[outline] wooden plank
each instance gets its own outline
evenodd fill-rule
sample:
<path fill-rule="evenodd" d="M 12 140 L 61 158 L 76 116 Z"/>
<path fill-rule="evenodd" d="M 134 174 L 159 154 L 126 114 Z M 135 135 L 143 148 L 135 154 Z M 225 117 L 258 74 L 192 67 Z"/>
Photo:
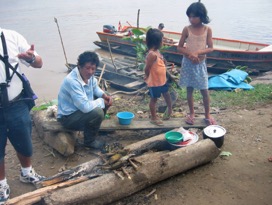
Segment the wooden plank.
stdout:
<path fill-rule="evenodd" d="M 182 126 L 182 127 L 187 128 L 202 128 L 206 127 L 206 125 L 203 119 L 204 118 L 195 118 L 195 124 L 193 125 L 189 125 L 185 123 L 184 118 L 172 118 L 172 119 L 165 121 L 163 121 L 164 125 L 162 126 L 158 126 L 151 123 L 148 119 L 138 120 L 132 120 L 131 124 L 129 125 L 120 125 L 117 119 L 109 120 L 104 120 L 101 126 L 100 130 L 106 131 L 109 130 L 154 130 L 169 129 L 167 130 L 178 128 Z"/>
<path fill-rule="evenodd" d="M 195 118 L 195 124 L 193 125 L 189 125 L 185 123 L 184 118 L 173 118 L 169 120 L 165 121 L 163 126 L 157 126 L 151 123 L 150 123 L 148 119 L 138 120 L 132 120 L 131 124 L 129 125 L 120 125 L 117 119 L 115 118 L 113 119 L 108 119 L 103 121 L 100 128 L 100 131 L 105 131 L 126 130 L 169 130 L 181 127 L 181 126 L 185 128 L 202 128 L 206 127 L 206 125 L 203 119 L 204 118 Z M 42 126 L 45 132 L 46 131 L 71 131 L 64 128 L 59 122 L 55 121 L 45 121 Z"/>
<path fill-rule="evenodd" d="M 135 81 L 124 85 L 125 87 L 132 88 L 132 87 L 140 85 L 144 83 L 143 81 Z"/>

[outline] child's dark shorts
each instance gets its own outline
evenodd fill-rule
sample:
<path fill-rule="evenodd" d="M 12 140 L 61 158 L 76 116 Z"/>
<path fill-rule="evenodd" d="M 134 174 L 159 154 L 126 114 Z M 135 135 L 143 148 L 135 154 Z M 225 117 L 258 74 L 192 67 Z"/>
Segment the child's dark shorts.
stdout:
<path fill-rule="evenodd" d="M 166 84 L 162 86 L 153 87 L 149 87 L 149 92 L 151 97 L 154 98 L 160 98 L 161 94 L 168 92 L 169 88 L 169 86 L 166 82 Z"/>

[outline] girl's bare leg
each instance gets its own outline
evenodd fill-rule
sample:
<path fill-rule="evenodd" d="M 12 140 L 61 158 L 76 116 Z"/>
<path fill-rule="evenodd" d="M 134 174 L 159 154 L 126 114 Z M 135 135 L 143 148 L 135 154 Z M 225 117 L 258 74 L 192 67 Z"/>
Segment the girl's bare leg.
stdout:
<path fill-rule="evenodd" d="M 150 101 L 149 105 L 151 116 L 151 120 L 153 120 L 157 119 L 156 112 L 156 106 L 157 98 L 151 98 Z"/>
<path fill-rule="evenodd" d="M 205 113 L 205 118 L 207 119 L 211 119 L 210 112 L 210 103 L 209 92 L 206 88 L 205 90 L 201 90 L 201 95 L 202 93 L 204 107 Z"/>
<path fill-rule="evenodd" d="M 167 108 L 168 114 L 167 112 L 168 116 L 171 116 L 172 112 L 172 106 L 171 97 L 169 92 L 164 93 L 162 94 L 164 98 L 168 109 Z"/>
<path fill-rule="evenodd" d="M 192 119 L 195 117 L 194 107 L 194 103 L 193 94 L 194 88 L 192 87 L 187 87 L 187 98 L 189 109 L 190 114 L 189 114 Z"/>

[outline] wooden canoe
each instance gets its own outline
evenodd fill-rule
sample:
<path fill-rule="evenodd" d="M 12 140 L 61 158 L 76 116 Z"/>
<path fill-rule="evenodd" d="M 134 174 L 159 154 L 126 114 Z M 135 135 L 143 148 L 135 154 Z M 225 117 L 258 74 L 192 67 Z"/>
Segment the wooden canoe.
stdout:
<path fill-rule="evenodd" d="M 116 89 L 128 92 L 130 92 L 138 90 L 142 88 L 146 85 L 142 78 L 133 77 L 116 72 L 105 69 L 103 75 L 102 74 L 102 79 L 103 79 L 110 83 L 111 87 Z M 95 76 L 99 77 L 101 73 L 101 67 L 98 67 L 98 68 L 95 73 Z M 77 66 L 74 64 L 69 64 L 68 70 L 71 70 Z M 106 69 L 108 65 L 107 64 Z M 110 66 L 109 69 L 111 69 Z"/>
<path fill-rule="evenodd" d="M 243 41 L 220 38 L 213 38 L 214 50 L 213 52 L 207 55 L 207 62 L 216 66 L 214 67 L 220 67 L 225 66 L 227 71 L 227 69 L 232 68 L 239 65 L 246 66 L 253 69 L 263 72 L 272 70 L 272 48 L 267 44 L 258 43 Z M 107 39 L 109 40 L 111 47 L 112 51 L 127 55 L 134 56 L 137 54 L 134 48 L 135 43 L 129 40 L 125 40 L 124 38 L 127 34 L 128 30 L 135 27 L 128 27 L 125 31 L 112 34 L 104 32 L 97 32 L 100 39 L 100 43 L 99 41 L 93 42 L 98 46 L 104 49 L 108 49 Z M 164 43 L 170 47 L 164 51 L 163 54 L 167 61 L 173 62 L 179 64 L 181 63 L 182 56 L 177 50 L 178 43 L 182 33 L 167 31 L 163 31 L 165 37 L 173 40 L 172 43 Z"/>

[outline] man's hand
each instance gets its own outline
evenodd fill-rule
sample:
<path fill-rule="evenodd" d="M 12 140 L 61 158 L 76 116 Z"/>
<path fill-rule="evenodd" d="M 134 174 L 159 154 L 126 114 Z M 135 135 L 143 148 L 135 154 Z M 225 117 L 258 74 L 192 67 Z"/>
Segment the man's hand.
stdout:
<path fill-rule="evenodd" d="M 31 61 L 33 59 L 34 53 L 34 45 L 31 45 L 30 49 L 28 50 L 24 53 L 22 53 L 18 54 L 18 58 L 26 61 Z"/>
<path fill-rule="evenodd" d="M 29 63 L 30 63 L 31 66 L 35 68 L 41 68 L 43 64 L 42 59 L 41 57 L 37 55 L 36 57 L 34 54 L 34 45 L 31 45 L 30 49 L 28 49 L 25 53 L 21 53 L 17 55 L 18 58 L 24 60 Z"/>
<path fill-rule="evenodd" d="M 105 94 L 103 94 L 102 99 L 103 97 L 104 101 L 106 107 L 110 107 L 111 106 L 113 101 L 112 97 Z"/>

